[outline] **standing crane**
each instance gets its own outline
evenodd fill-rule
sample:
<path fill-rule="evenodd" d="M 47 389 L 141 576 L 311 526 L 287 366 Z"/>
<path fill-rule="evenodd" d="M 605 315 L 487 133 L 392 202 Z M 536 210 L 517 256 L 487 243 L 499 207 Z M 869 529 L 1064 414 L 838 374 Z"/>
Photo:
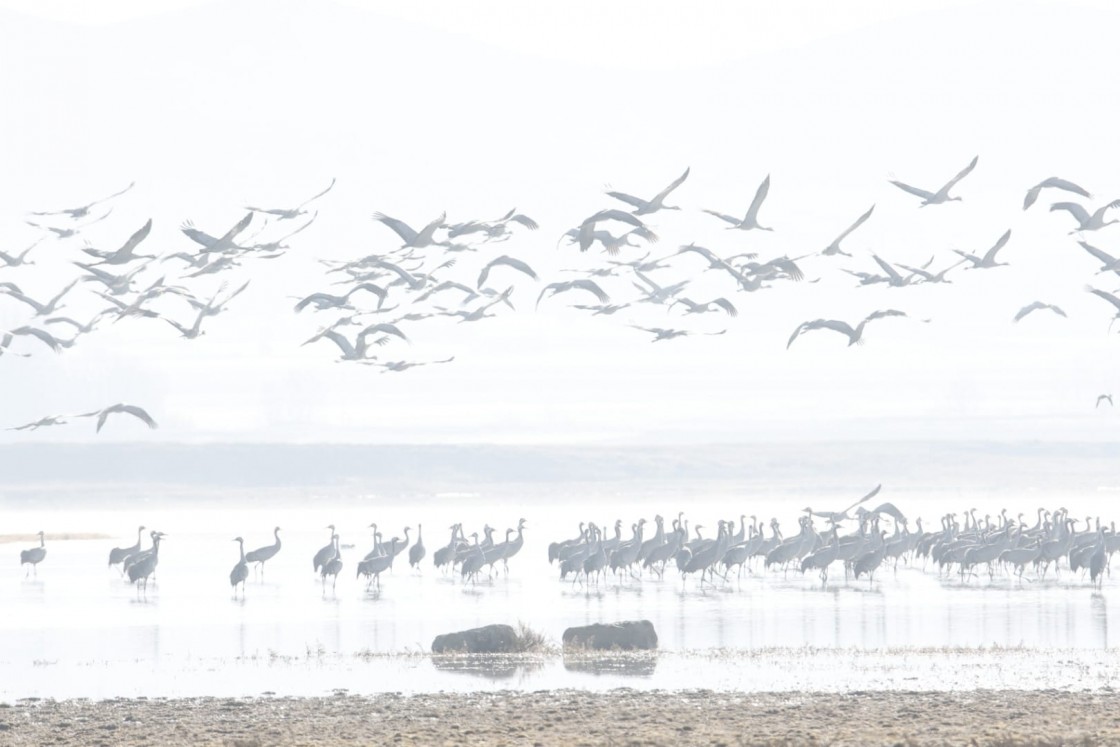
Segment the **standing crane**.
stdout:
<path fill-rule="evenodd" d="M 411 568 L 418 568 L 420 563 L 425 556 L 426 552 L 422 538 L 422 525 L 418 523 L 418 535 L 416 543 L 409 549 L 409 563 Z"/>
<path fill-rule="evenodd" d="M 113 548 L 110 553 L 108 565 L 110 568 L 114 565 L 121 564 L 123 574 L 123 564 L 128 557 L 140 551 L 141 545 L 142 533 L 146 527 L 141 525 L 138 530 L 138 534 L 136 544 L 127 548 Z"/>
<path fill-rule="evenodd" d="M 40 546 L 21 551 L 21 565 L 31 565 L 24 577 L 34 571 L 37 577 L 37 565 L 46 557 L 45 536 L 43 531 L 39 531 L 37 534 L 40 540 Z"/>
<path fill-rule="evenodd" d="M 337 581 L 337 577 L 343 566 L 340 554 L 339 535 L 335 532 L 332 536 L 332 542 L 331 546 L 333 554 L 321 565 L 321 574 L 323 585 L 325 591 L 325 580 L 328 575 L 332 577 L 332 588 L 333 590 Z"/>
<path fill-rule="evenodd" d="M 264 563 L 269 560 L 277 554 L 281 548 L 281 541 L 279 537 L 280 527 L 274 527 L 274 543 L 251 551 L 245 554 L 245 560 L 249 563 L 256 563 L 260 569 L 262 581 L 264 572 Z"/>
<path fill-rule="evenodd" d="M 313 558 L 313 567 L 315 572 L 320 572 L 326 563 L 333 557 L 335 550 L 334 546 L 335 532 L 336 527 L 332 524 L 325 527 L 331 530 L 331 538 L 329 543 L 318 551 Z"/>
<path fill-rule="evenodd" d="M 242 588 L 242 596 L 244 597 L 245 582 L 249 574 L 249 570 L 244 549 L 244 542 L 243 538 L 239 536 L 233 540 L 239 543 L 239 547 L 240 559 L 230 573 L 230 582 L 236 598 L 237 586 L 240 584 Z"/>
<path fill-rule="evenodd" d="M 158 563 L 158 553 L 160 542 L 165 535 L 161 532 L 152 532 L 153 547 L 127 568 L 130 582 L 137 585 L 138 595 L 142 584 L 144 594 L 146 595 L 148 579 L 153 574 Z"/>

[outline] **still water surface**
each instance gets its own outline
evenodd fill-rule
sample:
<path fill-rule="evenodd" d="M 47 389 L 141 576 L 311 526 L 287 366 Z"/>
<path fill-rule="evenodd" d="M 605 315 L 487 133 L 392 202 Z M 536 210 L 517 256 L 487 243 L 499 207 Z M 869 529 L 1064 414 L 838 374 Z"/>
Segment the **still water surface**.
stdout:
<path fill-rule="evenodd" d="M 47 558 L 30 579 L 18 565 L 18 550 L 31 543 L 0 546 L 12 562 L 0 564 L 0 637 L 0 698 L 171 695 L 321 694 L 340 687 L 355 692 L 572 687 L 713 687 L 750 690 L 871 688 L 1101 687 L 1120 676 L 1120 659 L 1109 646 L 1120 632 L 1120 578 L 1106 580 L 1101 591 L 1066 572 L 1056 580 L 940 577 L 935 570 L 905 565 L 878 573 L 873 583 L 846 581 L 837 566 L 825 586 L 814 574 L 755 571 L 702 590 L 696 578 L 612 578 L 592 588 L 560 580 L 547 561 L 547 543 L 577 535 L 579 521 L 672 517 L 681 509 L 665 496 L 554 494 L 540 501 L 529 491 L 495 500 L 478 495 L 430 496 L 405 508 L 371 497 L 352 496 L 336 502 L 308 496 L 256 497 L 232 509 L 208 497 L 134 509 L 93 510 L 68 507 L 4 511 L 7 531 L 99 531 L 116 538 L 49 542 Z M 510 667 L 469 661 L 443 663 L 424 655 L 436 634 L 498 622 L 525 623 L 555 643 L 570 625 L 641 618 L 652 620 L 660 638 L 661 656 L 594 663 L 548 655 Z M 525 547 L 505 572 L 475 585 L 439 572 L 430 564 L 434 550 L 447 543 L 452 521 L 463 521 L 469 534 L 487 523 L 503 528 L 527 518 Z M 422 523 L 427 556 L 417 571 L 403 553 L 377 592 L 355 578 L 356 562 L 373 546 L 368 525 L 375 520 L 387 537 Z M 779 517 L 790 535 L 798 510 L 813 499 L 826 508 L 843 508 L 844 496 L 784 496 L 740 506 L 731 494 L 713 494 L 689 501 L 686 515 L 703 525 L 746 512 Z M 156 578 L 145 596 L 106 564 L 109 548 L 133 544 L 138 523 L 166 531 Z M 273 525 L 281 526 L 282 549 L 262 577 L 251 575 L 243 598 L 233 596 L 227 576 L 238 558 L 235 536 L 245 537 L 247 549 L 269 544 Z M 327 522 L 339 527 L 345 568 L 334 587 L 313 573 L 311 557 L 328 541 Z M 908 514 L 925 516 L 927 529 L 946 508 L 944 495 L 911 495 L 894 501 Z M 1075 512 L 1107 511 L 1107 495 L 1062 500 Z M 1041 501 L 1035 496 L 1016 509 L 1031 513 Z"/>

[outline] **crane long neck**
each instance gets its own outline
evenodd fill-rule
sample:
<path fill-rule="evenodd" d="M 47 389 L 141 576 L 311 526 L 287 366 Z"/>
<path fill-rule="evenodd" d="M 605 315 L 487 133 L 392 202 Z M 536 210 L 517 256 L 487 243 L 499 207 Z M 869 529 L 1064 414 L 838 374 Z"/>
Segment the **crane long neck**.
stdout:
<path fill-rule="evenodd" d="M 240 562 L 242 564 L 244 564 L 245 560 L 244 544 L 243 540 L 239 540 Z"/>

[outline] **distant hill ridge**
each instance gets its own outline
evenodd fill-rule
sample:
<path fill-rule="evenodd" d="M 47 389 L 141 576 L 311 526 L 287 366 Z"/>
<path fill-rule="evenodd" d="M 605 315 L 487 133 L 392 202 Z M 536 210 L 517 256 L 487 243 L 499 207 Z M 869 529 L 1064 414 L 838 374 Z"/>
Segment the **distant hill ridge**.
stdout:
<path fill-rule="evenodd" d="M 895 487 L 960 486 L 964 488 L 1069 489 L 1090 490 L 1120 486 L 1115 466 L 1120 462 L 1120 443 L 966 443 L 897 441 L 893 442 L 740 444 L 672 447 L 455 445 L 125 444 L 31 444 L 0 446 L 0 487 L 65 483 L 172 484 L 204 486 L 366 485 L 373 488 L 414 489 L 494 483 L 649 482 L 706 481 L 784 487 L 869 487 L 880 482 Z"/>

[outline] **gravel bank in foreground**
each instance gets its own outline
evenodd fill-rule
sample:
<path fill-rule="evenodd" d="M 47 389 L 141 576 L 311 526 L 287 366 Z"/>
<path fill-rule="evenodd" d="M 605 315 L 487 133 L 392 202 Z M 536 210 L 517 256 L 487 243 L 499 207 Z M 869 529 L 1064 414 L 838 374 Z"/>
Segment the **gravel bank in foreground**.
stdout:
<path fill-rule="evenodd" d="M 739 744 L 922 745 L 961 744 L 996 745 L 1120 744 L 1120 694 L 1109 692 L 1077 693 L 1054 691 L 979 691 L 952 693 L 860 692 L 848 694 L 749 694 L 700 691 L 679 692 L 618 690 L 605 693 L 560 690 L 529 693 L 500 693 L 311 697 L 307 698 L 195 699 L 84 701 L 22 701 L 0 708 L 0 743 L 12 745 L 220 745 L 232 747 L 375 744 L 426 745 L 662 745 Z"/>

